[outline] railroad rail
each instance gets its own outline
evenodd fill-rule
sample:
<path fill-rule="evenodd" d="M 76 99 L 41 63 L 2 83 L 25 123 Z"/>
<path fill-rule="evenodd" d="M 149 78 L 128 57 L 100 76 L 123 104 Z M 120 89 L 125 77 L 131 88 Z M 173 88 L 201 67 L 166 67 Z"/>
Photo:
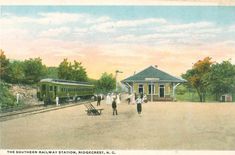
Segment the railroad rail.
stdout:
<path fill-rule="evenodd" d="M 0 113 L 0 122 L 7 121 L 7 120 L 16 119 L 22 117 L 24 117 L 30 115 L 41 113 L 47 112 L 55 110 L 57 110 L 69 107 L 81 105 L 89 102 L 92 102 L 92 100 L 81 100 L 83 101 L 79 101 L 75 103 L 62 104 L 58 106 L 54 105 L 44 106 L 35 106 L 31 108 L 25 109 L 19 110 L 21 111 L 16 111 L 5 113 Z"/>

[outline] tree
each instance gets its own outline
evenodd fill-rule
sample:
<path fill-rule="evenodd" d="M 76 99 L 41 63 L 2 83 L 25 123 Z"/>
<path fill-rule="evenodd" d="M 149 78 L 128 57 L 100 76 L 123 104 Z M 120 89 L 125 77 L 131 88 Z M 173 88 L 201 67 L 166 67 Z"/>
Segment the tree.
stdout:
<path fill-rule="evenodd" d="M 235 91 L 235 65 L 232 65 L 230 61 L 223 61 L 223 62 L 219 64 L 220 63 L 213 64 L 211 67 L 211 69 L 207 77 L 207 81 L 209 82 L 209 88 L 213 95 L 214 94 L 216 96 L 216 100 L 219 101 L 221 95 L 228 93 L 234 93 Z"/>
<path fill-rule="evenodd" d="M 73 70 L 72 74 L 73 80 L 80 81 L 87 81 L 88 79 L 85 68 L 82 66 L 82 63 L 75 61 L 74 60 L 74 64 L 72 66 L 72 70 Z"/>
<path fill-rule="evenodd" d="M 40 81 L 40 79 L 44 77 L 46 72 L 46 66 L 42 64 L 42 60 L 39 58 L 33 58 L 35 59 L 30 58 L 29 60 L 25 60 L 24 63 L 25 80 L 25 83 L 32 84 Z"/>
<path fill-rule="evenodd" d="M 116 86 L 116 80 L 114 76 L 112 75 L 114 74 L 109 74 L 105 72 L 106 73 L 103 73 L 99 80 L 97 82 L 97 88 L 96 86 L 97 91 L 103 93 L 107 93 L 114 90 Z"/>
<path fill-rule="evenodd" d="M 0 51 L 0 81 L 1 79 L 6 80 L 7 78 L 6 79 L 7 71 L 9 64 L 9 59 L 6 58 L 6 55 L 5 55 L 3 50 L 1 48 Z"/>
<path fill-rule="evenodd" d="M 46 73 L 45 77 L 49 78 L 58 79 L 58 67 L 47 67 L 46 72 Z"/>
<path fill-rule="evenodd" d="M 210 57 L 207 57 L 202 60 L 197 61 L 193 66 L 192 69 L 189 70 L 184 74 L 181 76 L 184 78 L 188 81 L 191 86 L 195 88 L 197 92 L 200 99 L 200 102 L 205 102 L 206 95 L 206 91 L 207 93 L 209 83 L 208 82 L 206 79 L 210 70 L 211 64 L 214 62 L 212 62 Z"/>
<path fill-rule="evenodd" d="M 22 83 L 24 81 L 25 75 L 24 67 L 24 63 L 20 61 L 13 61 L 12 64 L 11 62 L 7 71 L 7 77 L 6 82 L 13 83 Z"/>
<path fill-rule="evenodd" d="M 82 81 L 87 81 L 88 79 L 86 72 L 86 70 L 82 65 L 82 63 L 76 61 L 75 60 L 73 64 L 66 59 L 64 59 L 63 62 L 61 62 L 58 68 L 58 77 L 61 79 L 69 80 Z"/>

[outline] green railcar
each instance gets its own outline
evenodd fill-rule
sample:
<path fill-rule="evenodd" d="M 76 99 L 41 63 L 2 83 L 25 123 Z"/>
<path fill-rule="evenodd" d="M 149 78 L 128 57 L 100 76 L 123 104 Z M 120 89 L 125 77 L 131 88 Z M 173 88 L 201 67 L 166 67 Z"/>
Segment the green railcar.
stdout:
<path fill-rule="evenodd" d="M 56 97 L 58 97 L 60 102 L 65 102 L 70 100 L 74 100 L 75 101 L 79 98 L 91 98 L 94 94 L 94 85 L 92 85 L 86 82 L 81 82 L 65 80 L 55 79 L 43 79 L 39 82 L 38 87 L 37 96 L 40 101 L 44 101 L 44 104 L 51 104 L 56 102 Z"/>

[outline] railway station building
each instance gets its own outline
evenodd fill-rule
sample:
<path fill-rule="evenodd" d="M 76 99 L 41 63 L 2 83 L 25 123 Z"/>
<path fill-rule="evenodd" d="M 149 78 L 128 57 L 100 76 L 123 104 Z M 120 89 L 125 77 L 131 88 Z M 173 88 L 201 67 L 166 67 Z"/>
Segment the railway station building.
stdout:
<path fill-rule="evenodd" d="M 186 82 L 186 80 L 179 78 L 178 78 L 158 69 L 157 66 L 151 66 L 121 81 L 124 85 L 125 84 L 129 91 L 129 93 L 133 93 L 140 94 L 142 93 L 146 95 L 148 100 L 151 101 L 171 101 L 175 100 L 175 91 L 177 86 L 182 83 Z"/>

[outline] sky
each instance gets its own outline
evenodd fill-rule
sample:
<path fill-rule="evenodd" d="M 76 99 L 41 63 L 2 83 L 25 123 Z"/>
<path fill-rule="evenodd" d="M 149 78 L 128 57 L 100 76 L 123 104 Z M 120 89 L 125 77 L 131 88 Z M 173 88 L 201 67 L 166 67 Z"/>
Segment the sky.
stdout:
<path fill-rule="evenodd" d="M 7 57 L 13 60 L 22 60 L 32 58 L 40 57 L 45 65 L 50 66 L 58 66 L 66 57 L 71 61 L 76 60 L 81 62 L 86 69 L 88 77 L 98 79 L 103 72 L 113 73 L 117 70 L 123 71 L 118 75 L 119 81 L 152 65 L 157 65 L 159 69 L 171 74 L 171 75 L 178 76 L 190 69 L 195 62 L 209 56 L 213 61 L 218 62 L 225 60 L 230 60 L 235 65 L 235 6 L 148 6 L 99 6 L 97 5 L 89 6 L 10 6 L 2 5 L 0 9 L 1 13 L 0 20 L 0 47 L 5 53 Z"/>

